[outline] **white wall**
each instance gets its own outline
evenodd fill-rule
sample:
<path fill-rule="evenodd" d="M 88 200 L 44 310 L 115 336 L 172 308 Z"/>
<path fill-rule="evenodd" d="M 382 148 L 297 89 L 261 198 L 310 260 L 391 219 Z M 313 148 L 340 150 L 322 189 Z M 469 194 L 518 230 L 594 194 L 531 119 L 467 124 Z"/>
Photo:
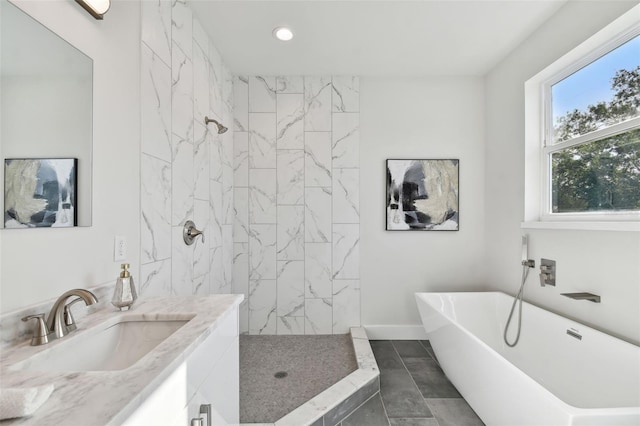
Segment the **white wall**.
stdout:
<path fill-rule="evenodd" d="M 483 80 L 479 77 L 440 77 L 406 78 L 361 77 L 361 163 L 360 183 L 361 223 L 361 276 L 362 322 L 364 326 L 381 325 L 416 325 L 420 323 L 413 292 L 424 291 L 448 291 L 481 289 L 485 281 L 484 254 L 485 249 L 484 126 L 484 97 Z M 460 231 L 385 231 L 385 159 L 401 159 L 420 158 L 424 159 L 451 158 L 460 159 Z"/>
<path fill-rule="evenodd" d="M 636 342 L 640 340 L 640 234 L 631 232 L 579 231 L 557 230 L 520 230 L 524 207 L 524 82 L 639 2 L 608 1 L 604 2 L 569 2 L 486 76 L 486 228 L 488 237 L 486 241 L 486 258 L 489 272 L 488 282 L 492 288 L 514 294 L 519 286 L 520 268 L 520 235 L 525 232 L 530 235 L 530 254 L 538 266 L 541 257 L 557 260 L 557 287 L 539 287 L 537 273 L 530 274 L 524 297 L 536 304 Z M 562 296 L 560 292 L 588 291 L 602 296 L 602 304 L 571 300 Z"/>
<path fill-rule="evenodd" d="M 21 0 L 12 2 L 94 59 L 93 162 L 93 213 L 92 226 L 88 228 L 15 230 L 1 230 L 0 312 L 5 312 L 56 297 L 68 289 L 80 287 L 86 288 L 115 281 L 119 270 L 118 262 L 113 262 L 113 239 L 115 235 L 127 236 L 129 259 L 135 276 L 139 270 L 140 160 L 139 140 L 140 136 L 140 92 L 139 77 L 140 3 L 114 1 L 103 22 L 95 20 L 75 2 Z"/>

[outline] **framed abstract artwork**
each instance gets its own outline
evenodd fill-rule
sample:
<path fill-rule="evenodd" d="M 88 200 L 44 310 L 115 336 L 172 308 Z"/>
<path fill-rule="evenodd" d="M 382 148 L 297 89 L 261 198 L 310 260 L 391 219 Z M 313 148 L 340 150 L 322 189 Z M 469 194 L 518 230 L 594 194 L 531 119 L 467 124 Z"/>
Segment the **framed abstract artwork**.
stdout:
<path fill-rule="evenodd" d="M 386 230 L 411 231 L 459 231 L 459 159 L 387 159 L 386 164 Z"/>
<path fill-rule="evenodd" d="M 77 225 L 76 207 L 77 203 L 77 158 L 57 158 L 55 159 L 5 159 L 4 223 L 6 228 L 61 227 L 72 227 Z"/>

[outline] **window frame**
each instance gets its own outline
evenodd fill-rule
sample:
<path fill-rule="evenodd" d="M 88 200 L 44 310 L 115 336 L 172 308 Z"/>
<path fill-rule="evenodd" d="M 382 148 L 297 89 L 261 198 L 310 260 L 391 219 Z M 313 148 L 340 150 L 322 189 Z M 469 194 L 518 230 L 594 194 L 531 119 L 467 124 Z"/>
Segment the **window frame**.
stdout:
<path fill-rule="evenodd" d="M 613 211 L 552 213 L 552 185 L 551 154 L 573 146 L 595 141 L 631 130 L 640 128 L 640 116 L 564 141 L 553 144 L 553 126 L 551 89 L 553 85 L 598 59 L 640 34 L 640 23 L 636 20 L 640 9 L 638 5 L 553 63 L 525 83 L 525 215 L 522 228 L 551 228 L 617 230 L 640 230 L 640 211 Z"/>

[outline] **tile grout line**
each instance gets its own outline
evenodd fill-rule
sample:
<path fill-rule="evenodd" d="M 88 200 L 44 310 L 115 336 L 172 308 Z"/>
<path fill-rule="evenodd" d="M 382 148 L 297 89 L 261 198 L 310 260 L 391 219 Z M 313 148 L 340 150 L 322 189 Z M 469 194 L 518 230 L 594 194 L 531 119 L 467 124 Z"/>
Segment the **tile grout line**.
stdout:
<path fill-rule="evenodd" d="M 378 394 L 380 395 L 380 400 L 385 414 L 386 420 L 387 418 L 387 422 L 390 426 L 390 419 L 385 405 L 384 401 L 381 396 L 381 392 L 379 390 Z"/>
<path fill-rule="evenodd" d="M 274 258 L 275 266 L 275 319 L 275 335 L 278 335 L 278 311 L 279 301 L 278 292 L 279 282 L 278 255 L 278 237 L 279 235 L 278 230 L 279 218 L 280 220 L 278 197 L 279 192 L 278 171 L 278 121 L 279 123 L 278 111 L 277 77 L 274 77 L 274 89 L 273 91 L 275 99 L 275 115 L 274 113 L 275 121 L 274 125 L 275 129 L 274 148 L 276 160 L 275 193 L 275 201 L 274 199 L 276 217 L 275 220 L 275 260 Z"/>
<path fill-rule="evenodd" d="M 390 341 L 394 350 L 400 359 L 402 364 L 406 371 L 409 375 L 411 379 L 411 380 L 428 409 L 432 416 L 431 418 L 435 419 L 438 423 L 439 425 L 439 423 L 435 417 L 434 413 L 432 412 L 431 407 L 428 403 L 427 400 L 422 393 L 417 385 L 413 376 L 407 368 L 403 358 L 400 355 L 397 349 L 393 343 L 393 341 Z"/>
<path fill-rule="evenodd" d="M 307 167 L 307 147 L 306 116 L 307 112 L 306 101 L 306 87 L 304 83 L 305 75 L 301 76 L 302 84 L 302 112 L 303 116 L 302 125 L 303 153 L 303 223 L 302 242 L 304 255 L 303 274 L 303 288 L 302 297 L 303 311 L 302 328 L 303 334 L 307 335 L 307 318 L 306 300 L 307 284 L 307 254 L 308 248 L 306 239 L 307 231 Z M 325 426 L 324 415 L 322 418 L 322 425 Z"/>
<path fill-rule="evenodd" d="M 431 359 L 433 359 L 439 367 L 441 367 L 439 363 L 439 362 L 435 356 L 435 353 L 432 354 L 430 350 L 419 340 L 420 345 L 423 347 Z"/>
<path fill-rule="evenodd" d="M 250 207 L 251 179 L 250 181 L 251 172 L 251 133 L 252 129 L 250 117 L 251 90 L 250 89 L 250 76 L 247 76 L 247 131 L 248 135 L 247 142 L 247 221 L 248 234 L 247 255 L 247 277 L 248 287 L 247 285 L 246 316 L 247 321 L 246 323 L 247 329 L 246 333 L 251 336 L 251 296 L 251 248 L 253 244 L 251 242 L 251 211 Z"/>
<path fill-rule="evenodd" d="M 331 162 L 330 166 L 331 174 L 331 193 L 329 210 L 329 214 L 331 218 L 330 236 L 331 240 L 331 313 L 332 331 L 333 333 L 334 297 L 334 287 L 336 279 L 334 259 L 335 242 L 334 231 L 334 216 L 333 212 L 335 191 L 334 190 L 334 180 L 333 157 L 333 136 L 334 132 L 333 123 L 334 119 L 333 106 L 333 75 L 329 75 L 330 83 L 329 103 L 328 107 L 330 122 L 330 138 L 331 142 L 330 157 Z"/>
<path fill-rule="evenodd" d="M 461 400 L 465 402 L 468 406 L 468 403 L 464 397 L 457 390 L 453 384 L 452 385 L 456 391 L 457 391 L 460 396 L 459 397 L 449 398 L 444 397 L 434 398 L 430 398 L 424 397 L 421 392 L 420 392 L 423 397 L 423 399 L 427 405 L 430 411 L 431 411 L 431 405 L 429 404 L 429 400 Z M 426 351 L 430 358 L 434 360 L 438 366 L 438 367 L 442 368 L 441 367 L 434 355 L 432 355 L 430 351 L 423 345 L 421 341 L 418 341 L 420 344 Z M 477 417 L 477 414 L 470 405 L 469 407 Z M 404 361 L 400 355 L 400 357 L 404 366 Z M 433 418 L 437 421 L 432 411 Z M 410 375 L 414 381 L 415 384 L 415 381 L 409 371 Z M 448 381 L 448 377 L 445 376 Z M 395 345 L 394 348 L 395 350 Z M 406 364 L 405 367 L 406 369 Z"/>
<path fill-rule="evenodd" d="M 395 353 L 397 354 L 405 370 L 409 375 L 414 386 L 416 388 L 423 399 L 426 399 L 422 393 L 417 385 L 413 376 L 407 368 L 403 358 L 400 355 L 397 349 L 393 343 L 393 341 L 390 341 Z"/>
<path fill-rule="evenodd" d="M 426 399 L 418 387 L 412 375 L 408 370 L 406 366 L 402 357 L 397 350 L 392 340 L 389 340 L 393 348 L 395 353 L 397 354 L 400 359 L 405 370 L 411 378 L 412 383 L 413 383 L 422 399 L 425 403 L 429 409 L 429 411 L 432 415 L 432 417 L 425 417 L 423 418 L 434 419 L 437 425 L 439 425 L 439 423 L 435 416 L 431 410 L 431 407 L 427 404 Z M 385 409 L 385 413 L 390 424 L 390 418 L 387 413 L 386 408 L 384 404 L 384 400 L 381 398 L 383 406 Z"/>

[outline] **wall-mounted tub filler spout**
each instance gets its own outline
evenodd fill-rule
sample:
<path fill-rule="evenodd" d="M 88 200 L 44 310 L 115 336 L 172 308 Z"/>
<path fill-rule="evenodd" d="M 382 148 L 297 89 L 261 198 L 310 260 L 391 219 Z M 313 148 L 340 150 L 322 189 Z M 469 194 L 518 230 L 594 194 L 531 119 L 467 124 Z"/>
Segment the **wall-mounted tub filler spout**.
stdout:
<path fill-rule="evenodd" d="M 575 293 L 561 293 L 561 295 L 577 300 L 587 300 L 596 303 L 600 303 L 601 301 L 601 297 L 597 295 L 591 293 L 585 292 L 579 292 Z"/>

